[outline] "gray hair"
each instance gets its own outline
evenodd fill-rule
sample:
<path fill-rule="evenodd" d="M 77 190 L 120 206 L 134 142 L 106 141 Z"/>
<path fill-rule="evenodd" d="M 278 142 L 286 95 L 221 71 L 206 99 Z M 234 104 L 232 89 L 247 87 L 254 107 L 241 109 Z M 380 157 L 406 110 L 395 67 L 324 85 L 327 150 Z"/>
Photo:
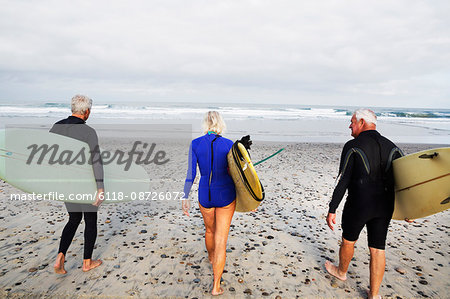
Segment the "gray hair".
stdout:
<path fill-rule="evenodd" d="M 86 96 L 77 94 L 73 97 L 71 101 L 71 109 L 73 114 L 84 114 L 88 109 L 90 110 L 92 106 L 92 99 Z"/>
<path fill-rule="evenodd" d="M 205 134 L 209 131 L 213 131 L 217 133 L 217 134 L 221 134 L 225 131 L 226 127 L 226 125 L 221 115 L 216 111 L 210 111 L 205 114 L 202 125 Z"/>
<path fill-rule="evenodd" d="M 365 122 L 374 124 L 375 126 L 377 123 L 377 117 L 375 113 L 371 110 L 370 109 L 362 108 L 363 109 L 358 109 L 353 113 L 358 121 L 362 119 L 364 119 Z"/>

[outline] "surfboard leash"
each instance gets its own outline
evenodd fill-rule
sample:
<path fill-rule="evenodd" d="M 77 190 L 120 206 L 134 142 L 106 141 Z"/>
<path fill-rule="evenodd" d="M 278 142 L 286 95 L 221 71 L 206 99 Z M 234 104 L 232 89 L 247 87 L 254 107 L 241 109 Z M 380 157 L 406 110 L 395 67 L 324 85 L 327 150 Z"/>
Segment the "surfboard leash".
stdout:
<path fill-rule="evenodd" d="M 275 153 L 255 163 L 253 163 L 253 166 L 255 166 L 266 161 L 267 160 L 273 157 L 282 152 L 285 148 L 283 148 L 279 150 Z"/>

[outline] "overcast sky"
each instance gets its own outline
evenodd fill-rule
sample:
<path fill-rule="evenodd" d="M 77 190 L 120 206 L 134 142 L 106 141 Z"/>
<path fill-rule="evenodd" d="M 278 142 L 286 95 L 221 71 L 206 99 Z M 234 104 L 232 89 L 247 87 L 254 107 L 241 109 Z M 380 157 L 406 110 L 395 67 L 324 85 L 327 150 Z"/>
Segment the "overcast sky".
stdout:
<path fill-rule="evenodd" d="M 0 1 L 0 100 L 19 103 L 34 101 L 67 101 L 76 93 L 83 93 L 95 99 L 97 103 L 137 101 L 187 101 L 216 103 L 233 102 L 408 107 L 450 108 L 450 1 L 282 1 L 207 0 L 203 1 L 19 1 Z"/>

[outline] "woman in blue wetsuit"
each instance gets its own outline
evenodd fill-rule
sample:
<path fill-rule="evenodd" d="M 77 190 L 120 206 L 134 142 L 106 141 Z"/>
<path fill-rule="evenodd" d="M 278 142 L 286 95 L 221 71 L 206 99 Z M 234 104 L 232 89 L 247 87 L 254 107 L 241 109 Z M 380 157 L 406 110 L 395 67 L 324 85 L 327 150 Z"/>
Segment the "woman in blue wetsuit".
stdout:
<path fill-rule="evenodd" d="M 184 189 L 185 197 L 187 199 L 196 175 L 197 163 L 201 174 L 198 193 L 200 211 L 202 213 L 206 230 L 205 237 L 205 242 L 208 253 L 209 260 L 213 267 L 214 277 L 212 295 L 219 295 L 224 292 L 220 285 L 221 277 L 224 269 L 226 257 L 226 245 L 231 222 L 235 209 L 236 201 L 235 203 L 236 196 L 235 187 L 232 179 L 228 172 L 227 154 L 233 145 L 232 141 L 219 135 L 225 130 L 225 124 L 220 114 L 215 111 L 210 111 L 204 116 L 203 127 L 206 134 L 193 140 L 190 146 L 189 153 L 189 162 L 187 176 Z M 183 213 L 189 216 L 190 203 L 188 200 L 183 200 Z"/>

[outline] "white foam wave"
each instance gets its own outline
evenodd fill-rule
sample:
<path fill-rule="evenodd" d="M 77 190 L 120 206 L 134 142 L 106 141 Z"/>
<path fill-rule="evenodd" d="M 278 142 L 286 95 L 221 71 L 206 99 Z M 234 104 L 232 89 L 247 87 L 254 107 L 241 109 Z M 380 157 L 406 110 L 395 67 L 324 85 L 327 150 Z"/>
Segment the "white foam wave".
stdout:
<path fill-rule="evenodd" d="M 92 111 L 96 118 L 114 119 L 149 119 L 153 120 L 162 119 L 200 119 L 207 111 L 212 109 L 220 111 L 226 119 L 247 120 L 255 119 L 286 120 L 319 119 L 348 119 L 352 110 L 348 109 L 335 109 L 327 107 L 309 107 L 303 108 L 267 106 L 243 106 L 223 105 L 215 108 L 199 107 L 187 104 L 183 106 L 182 104 L 165 106 L 149 105 L 139 105 L 135 106 L 129 105 L 103 104 L 93 106 Z M 64 117 L 71 113 L 69 105 L 53 103 L 52 105 L 30 106 L 32 105 L 0 105 L 0 117 Z M 435 124 L 450 123 L 450 112 L 444 111 L 430 111 L 400 112 L 394 110 L 380 111 L 379 119 L 390 122 L 403 123 L 426 124 Z M 419 117 L 422 115 L 431 115 L 434 117 Z"/>

